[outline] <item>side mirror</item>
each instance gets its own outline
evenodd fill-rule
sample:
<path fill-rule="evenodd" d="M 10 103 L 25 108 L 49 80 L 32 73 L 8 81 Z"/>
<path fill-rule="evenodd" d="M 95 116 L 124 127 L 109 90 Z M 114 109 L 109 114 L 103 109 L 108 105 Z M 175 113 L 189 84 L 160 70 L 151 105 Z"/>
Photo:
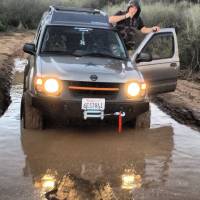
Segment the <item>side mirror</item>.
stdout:
<path fill-rule="evenodd" d="M 136 58 L 136 63 L 145 62 L 149 62 L 153 60 L 152 57 L 153 56 L 149 53 L 140 53 Z"/>
<path fill-rule="evenodd" d="M 27 53 L 31 55 L 35 55 L 36 51 L 35 46 L 35 44 L 31 43 L 26 43 L 23 48 L 23 50 L 26 54 Z"/>

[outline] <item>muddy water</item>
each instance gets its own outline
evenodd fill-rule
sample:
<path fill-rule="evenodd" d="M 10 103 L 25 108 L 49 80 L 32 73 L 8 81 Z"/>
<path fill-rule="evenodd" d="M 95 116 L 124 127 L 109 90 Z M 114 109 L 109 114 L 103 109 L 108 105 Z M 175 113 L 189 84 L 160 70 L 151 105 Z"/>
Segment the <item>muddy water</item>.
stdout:
<path fill-rule="evenodd" d="M 82 126 L 71 126 L 67 128 L 59 129 L 48 129 L 41 131 L 25 131 L 20 129 L 20 100 L 22 92 L 22 85 L 18 80 L 12 89 L 12 103 L 6 113 L 0 120 L 0 200 L 20 200 L 61 199 L 74 200 L 101 199 L 105 200 L 116 199 L 122 200 L 137 199 L 159 200 L 166 199 L 200 199 L 200 133 L 171 119 L 168 115 L 159 110 L 155 104 L 151 104 L 152 116 L 151 130 L 133 130 L 127 127 L 121 135 L 116 132 L 116 127 L 110 126 L 102 126 L 97 124 Z"/>

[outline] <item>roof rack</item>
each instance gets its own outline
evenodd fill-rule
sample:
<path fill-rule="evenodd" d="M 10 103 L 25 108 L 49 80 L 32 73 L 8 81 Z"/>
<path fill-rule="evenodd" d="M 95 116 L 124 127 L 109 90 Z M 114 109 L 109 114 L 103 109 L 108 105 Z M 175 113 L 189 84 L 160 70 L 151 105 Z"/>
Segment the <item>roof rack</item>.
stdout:
<path fill-rule="evenodd" d="M 97 9 L 93 9 L 79 8 L 72 8 L 74 7 L 70 8 L 59 6 L 49 6 L 49 12 L 58 11 L 74 12 L 79 12 L 91 14 L 100 14 L 106 16 L 106 13 Z"/>

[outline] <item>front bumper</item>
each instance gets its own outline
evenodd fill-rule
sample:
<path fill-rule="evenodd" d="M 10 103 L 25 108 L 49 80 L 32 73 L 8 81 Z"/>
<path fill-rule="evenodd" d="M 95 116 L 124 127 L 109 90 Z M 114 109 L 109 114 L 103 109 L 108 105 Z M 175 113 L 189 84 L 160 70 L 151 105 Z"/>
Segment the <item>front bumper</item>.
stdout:
<path fill-rule="evenodd" d="M 34 96 L 33 94 L 29 93 L 28 93 L 31 100 L 31 102 L 32 106 L 42 111 L 44 116 L 66 119 L 77 118 L 83 118 L 83 110 L 81 110 L 81 100 L 67 100 L 56 98 L 40 96 Z M 140 114 L 145 112 L 149 110 L 149 104 L 148 100 L 138 101 L 120 101 L 106 100 L 105 110 L 104 113 L 106 114 L 110 114 L 112 113 L 121 111 L 126 113 L 126 119 L 133 119 Z"/>

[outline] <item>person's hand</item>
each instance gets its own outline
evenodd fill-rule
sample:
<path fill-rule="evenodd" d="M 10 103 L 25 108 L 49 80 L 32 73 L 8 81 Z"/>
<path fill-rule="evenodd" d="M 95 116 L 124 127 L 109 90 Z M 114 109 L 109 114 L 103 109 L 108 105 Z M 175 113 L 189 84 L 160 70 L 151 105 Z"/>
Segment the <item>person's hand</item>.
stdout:
<path fill-rule="evenodd" d="M 159 32 L 160 31 L 160 27 L 158 26 L 153 26 L 152 28 L 152 32 Z"/>
<path fill-rule="evenodd" d="M 137 10 L 131 10 L 131 8 L 127 14 L 126 13 L 126 18 L 133 18 L 134 16 L 137 12 Z"/>
<path fill-rule="evenodd" d="M 131 18 L 132 18 L 132 14 L 129 12 L 127 13 L 126 13 L 125 17 L 126 15 L 126 19 Z"/>

